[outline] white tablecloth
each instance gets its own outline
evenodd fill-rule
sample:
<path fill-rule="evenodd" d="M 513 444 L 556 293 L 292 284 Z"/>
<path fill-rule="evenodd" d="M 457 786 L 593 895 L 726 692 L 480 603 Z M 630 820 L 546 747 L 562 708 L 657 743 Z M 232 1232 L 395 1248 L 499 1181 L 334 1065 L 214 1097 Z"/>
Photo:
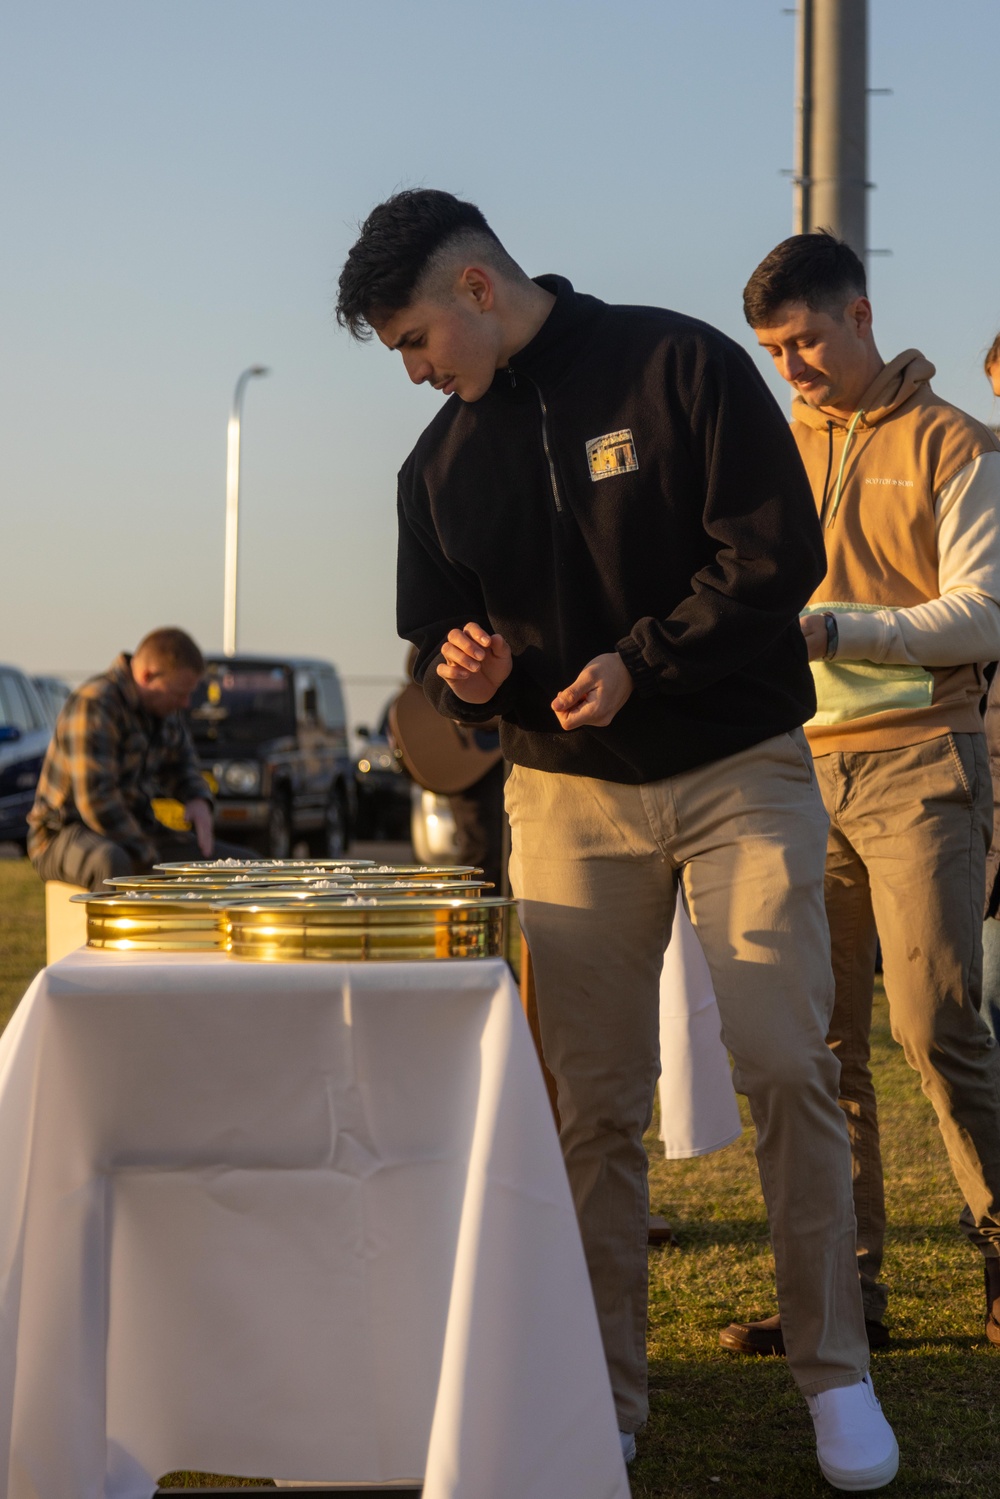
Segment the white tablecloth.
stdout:
<path fill-rule="evenodd" d="M 177 1468 L 343 1482 L 425 1479 L 424 1499 L 627 1499 L 628 1489 L 583 1255 L 546 1096 L 527 1028 L 504 963 L 250 965 L 218 955 L 107 955 L 82 949 L 41 973 L 0 1041 L 0 1467 L 8 1499 L 149 1499 L 157 1476 Z"/>
<path fill-rule="evenodd" d="M 682 900 L 678 897 L 670 942 L 665 953 L 660 985 L 660 1130 L 667 1159 L 694 1158 L 722 1148 L 741 1136 L 742 1127 L 727 1054 L 720 1035 L 721 1021 L 707 962 Z"/>

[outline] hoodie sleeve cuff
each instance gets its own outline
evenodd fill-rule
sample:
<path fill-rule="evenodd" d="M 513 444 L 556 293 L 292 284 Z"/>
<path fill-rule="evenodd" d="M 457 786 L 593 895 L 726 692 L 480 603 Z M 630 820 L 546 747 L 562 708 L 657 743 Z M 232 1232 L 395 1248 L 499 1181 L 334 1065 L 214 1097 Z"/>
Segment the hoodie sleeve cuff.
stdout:
<path fill-rule="evenodd" d="M 446 717 L 472 725 L 483 724 L 503 714 L 505 710 L 513 705 L 517 690 L 516 686 L 517 664 L 513 665 L 511 673 L 488 701 L 482 704 L 468 703 L 458 697 L 443 678 L 438 676 L 436 669 L 443 657 L 439 655 L 431 661 L 423 675 L 422 683 L 425 694 L 434 707 Z"/>
<path fill-rule="evenodd" d="M 659 692 L 659 682 L 657 673 L 646 661 L 639 646 L 630 635 L 617 642 L 616 649 L 632 679 L 635 691 L 639 697 L 653 697 Z"/>
<path fill-rule="evenodd" d="M 835 613 L 838 627 L 838 641 L 834 661 L 865 661 L 880 662 L 885 658 L 887 628 L 881 611 L 842 611 L 838 609 Z"/>
<path fill-rule="evenodd" d="M 485 704 L 470 704 L 459 698 L 446 686 L 434 705 L 446 716 L 463 723 L 474 724 L 482 724 L 496 718 L 502 713 L 503 703 L 503 692 L 502 688 Z"/>

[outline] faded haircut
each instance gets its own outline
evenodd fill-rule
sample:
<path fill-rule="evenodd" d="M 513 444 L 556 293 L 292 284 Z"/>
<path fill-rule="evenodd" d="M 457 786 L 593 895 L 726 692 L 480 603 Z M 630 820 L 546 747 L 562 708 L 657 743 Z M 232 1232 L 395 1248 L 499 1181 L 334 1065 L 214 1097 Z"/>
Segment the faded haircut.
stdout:
<path fill-rule="evenodd" d="M 868 294 L 864 264 L 851 247 L 827 230 L 821 230 L 793 236 L 776 246 L 755 269 L 744 290 L 743 302 L 746 319 L 752 328 L 773 326 L 782 307 L 790 303 L 803 303 L 812 311 L 841 317 L 849 301 Z"/>
<path fill-rule="evenodd" d="M 412 304 L 420 293 L 440 299 L 446 296 L 455 259 L 479 260 L 513 281 L 528 279 L 502 245 L 478 207 L 437 189 L 412 189 L 399 192 L 372 210 L 361 227 L 360 235 L 348 255 L 339 279 L 336 315 L 338 323 L 360 342 L 369 339 L 374 325 Z"/>

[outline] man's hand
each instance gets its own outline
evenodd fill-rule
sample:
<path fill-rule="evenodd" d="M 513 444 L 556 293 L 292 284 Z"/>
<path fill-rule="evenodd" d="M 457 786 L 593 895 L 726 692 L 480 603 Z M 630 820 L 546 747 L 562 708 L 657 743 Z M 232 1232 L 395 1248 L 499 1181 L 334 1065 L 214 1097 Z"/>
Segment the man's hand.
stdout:
<path fill-rule="evenodd" d="M 501 635 L 490 634 L 477 623 L 469 622 L 463 630 L 453 629 L 442 647 L 443 661 L 436 670 L 459 699 L 470 704 L 481 704 L 489 701 L 511 673 L 512 659 L 510 648 Z"/>
<path fill-rule="evenodd" d="M 633 691 L 633 680 L 620 655 L 616 653 L 601 654 L 586 665 L 573 683 L 558 694 L 551 705 L 562 728 L 567 730 L 586 725 L 597 727 L 607 726 L 627 701 Z"/>
<path fill-rule="evenodd" d="M 800 628 L 807 645 L 808 659 L 811 662 L 824 658 L 827 650 L 828 640 L 825 621 L 822 614 L 811 614 L 800 617 Z"/>
<path fill-rule="evenodd" d="M 210 804 L 203 799 L 197 798 L 186 803 L 184 809 L 186 819 L 191 823 L 201 853 L 206 858 L 211 856 L 214 846 L 214 837 L 213 816 Z"/>

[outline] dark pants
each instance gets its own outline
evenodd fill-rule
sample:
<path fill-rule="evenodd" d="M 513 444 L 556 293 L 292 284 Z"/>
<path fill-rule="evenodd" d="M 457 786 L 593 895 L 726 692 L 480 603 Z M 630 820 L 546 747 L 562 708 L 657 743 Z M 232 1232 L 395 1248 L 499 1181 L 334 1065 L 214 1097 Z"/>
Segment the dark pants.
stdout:
<path fill-rule="evenodd" d="M 100 890 L 109 878 L 149 872 L 155 863 L 200 861 L 204 859 L 193 834 L 175 832 L 165 827 L 151 834 L 157 850 L 155 856 L 147 862 L 137 859 L 123 847 L 80 823 L 74 823 L 60 830 L 42 852 L 32 856 L 32 862 L 42 881 L 61 881 L 82 886 L 91 891 Z M 245 848 L 217 841 L 210 858 L 252 858 Z"/>
<path fill-rule="evenodd" d="M 488 881 L 493 883 L 496 894 L 500 894 L 504 872 L 502 868 L 505 814 L 504 803 L 504 768 L 502 760 L 466 791 L 449 795 L 448 800 L 455 823 L 457 836 L 457 862 L 482 868 Z"/>

